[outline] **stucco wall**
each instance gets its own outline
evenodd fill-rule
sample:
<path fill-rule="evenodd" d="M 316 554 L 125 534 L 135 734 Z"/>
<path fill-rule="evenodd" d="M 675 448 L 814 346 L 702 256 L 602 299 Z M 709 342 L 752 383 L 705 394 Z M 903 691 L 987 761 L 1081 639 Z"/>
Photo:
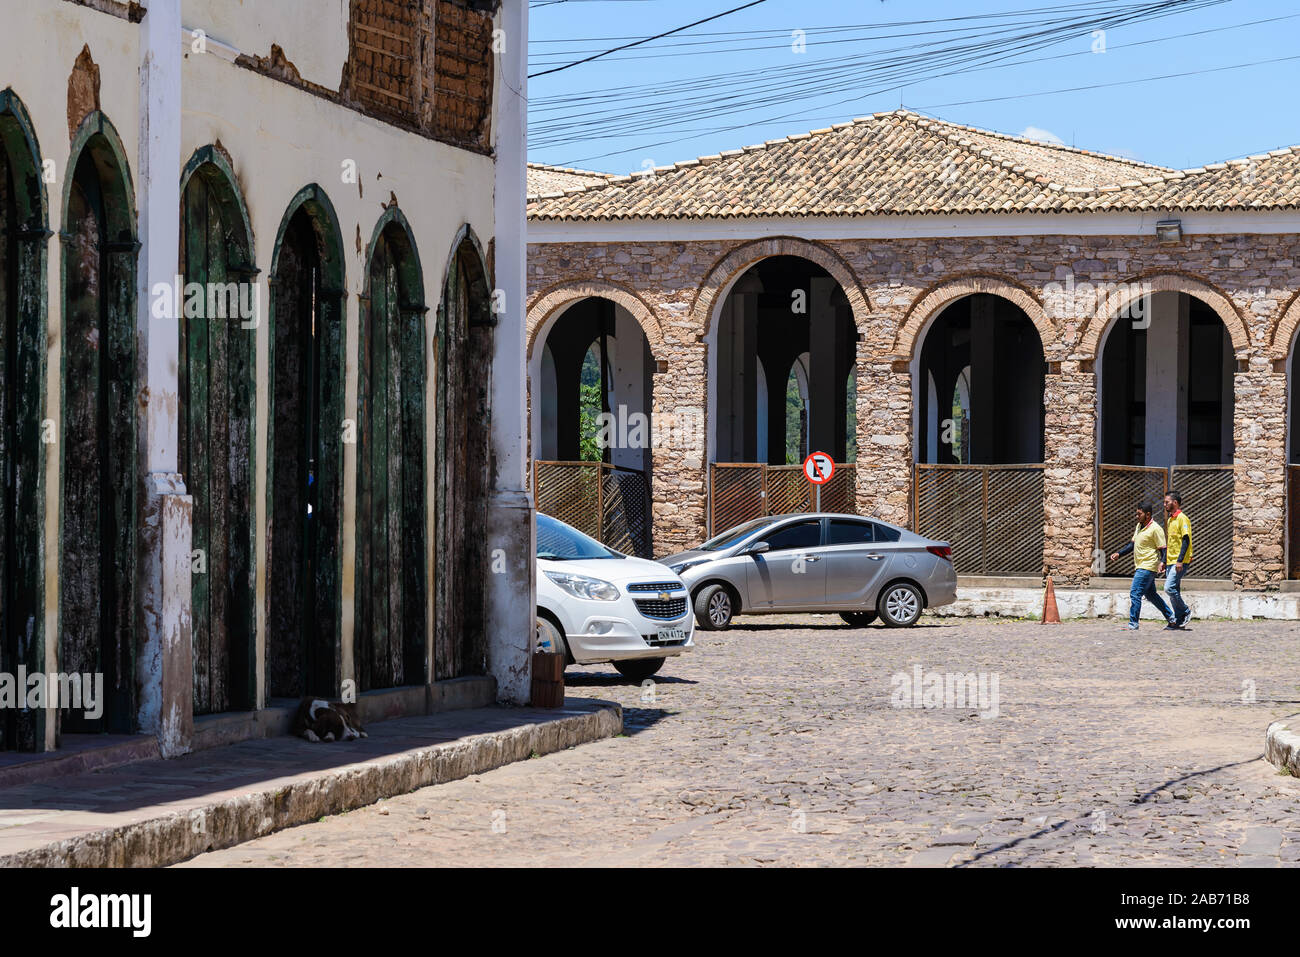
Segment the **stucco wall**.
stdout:
<path fill-rule="evenodd" d="M 229 49 L 199 53 L 186 46 L 180 77 L 181 146 L 176 171 L 203 146 L 219 145 L 231 161 L 250 218 L 265 318 L 274 247 L 286 206 L 305 185 L 319 184 L 337 212 L 345 261 L 346 313 L 346 417 L 356 420 L 359 310 L 373 230 L 386 205 L 396 201 L 412 229 L 422 268 L 426 318 L 426 357 L 432 357 L 438 305 L 454 242 L 466 227 L 489 255 L 495 239 L 496 165 L 492 156 L 460 149 L 384 122 L 232 62 Z M 70 150 L 68 78 L 83 47 L 87 47 L 100 75 L 99 107 L 120 134 L 138 206 L 142 206 L 141 162 L 143 25 L 88 7 L 54 0 L 32 3 L 3 0 L 7 29 L 0 33 L 0 89 L 11 88 L 30 116 L 42 159 L 53 160 L 52 181 L 47 184 L 49 228 L 46 320 L 49 340 L 45 415 L 59 432 L 61 374 L 61 258 L 62 198 Z M 183 24 L 249 53 L 266 55 L 272 42 L 280 44 L 306 80 L 336 89 L 347 53 L 347 0 L 183 0 Z M 256 331 L 256 513 L 258 701 L 263 703 L 266 594 L 266 467 L 270 330 L 264 320 Z M 45 659 L 52 668 L 58 660 L 58 585 L 60 526 L 58 446 L 45 447 Z M 351 674 L 353 571 L 355 552 L 356 445 L 345 445 L 343 540 L 344 677 Z M 436 404 L 430 375 L 426 397 L 428 464 L 433 471 Z M 522 382 L 503 381 L 504 402 L 521 401 Z M 148 300 L 137 303 L 142 337 L 149 336 Z M 169 274 L 141 276 L 141 289 L 173 280 Z M 426 538 L 432 570 L 433 508 L 429 507 Z M 50 721 L 46 746 L 53 746 L 54 723 Z M 431 630 L 434 588 L 428 587 Z"/>

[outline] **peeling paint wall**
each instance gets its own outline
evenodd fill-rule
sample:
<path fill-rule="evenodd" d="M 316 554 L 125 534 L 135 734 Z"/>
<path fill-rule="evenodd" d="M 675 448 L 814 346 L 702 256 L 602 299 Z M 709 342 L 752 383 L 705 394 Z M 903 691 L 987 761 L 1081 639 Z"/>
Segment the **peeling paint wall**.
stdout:
<path fill-rule="evenodd" d="M 426 325 L 426 354 L 433 369 L 436 312 L 456 236 L 467 226 L 490 249 L 496 233 L 496 164 L 489 152 L 452 146 L 428 134 L 382 121 L 312 88 L 338 91 L 348 59 L 351 0 L 156 0 L 154 12 L 133 23 L 125 7 L 105 10 L 67 0 L 0 0 L 8 29 L 0 34 L 0 89 L 11 87 L 30 114 L 42 158 L 54 161 L 49 201 L 48 342 L 45 414 L 59 434 L 63 315 L 60 241 L 71 113 L 83 113 L 97 103 L 119 132 L 139 206 L 146 206 L 152 182 L 140 166 L 151 124 L 142 111 L 142 65 L 152 62 L 145 44 L 150 16 L 171 15 L 214 41 L 201 53 L 177 30 L 181 79 L 180 147 L 175 170 L 202 147 L 216 145 L 228 157 L 247 208 L 260 290 L 261 320 L 254 331 L 256 376 L 254 510 L 256 535 L 257 702 L 264 705 L 267 601 L 267 463 L 270 375 L 269 280 L 276 240 L 288 202 L 307 184 L 317 183 L 336 211 L 345 255 L 345 419 L 357 420 L 359 313 L 374 226 L 387 204 L 396 200 L 411 229 L 420 258 L 430 318 Z M 144 339 L 141 352 L 157 364 L 141 370 L 142 439 L 149 461 L 139 463 L 141 483 L 152 466 L 158 479 L 155 497 L 143 496 L 139 521 L 163 550 L 140 573 L 157 592 L 147 611 L 152 641 L 137 671 L 152 686 L 141 702 L 143 723 L 174 729 L 187 726 L 173 711 L 180 678 L 152 656 L 190 643 L 188 595 L 179 582 L 178 548 L 188 552 L 188 489 L 165 482 L 177 457 L 176 343 Z M 57 662 L 60 517 L 60 455 L 46 455 L 45 564 L 46 661 Z M 351 677 L 356 504 L 356 445 L 344 444 L 342 569 L 343 677 Z M 172 281 L 178 265 L 172 256 L 139 260 L 141 290 Z M 276 46 L 302 83 L 265 75 L 245 57 L 267 57 Z M 175 325 L 150 324 L 148 296 L 137 305 L 144 335 L 175 338 Z M 507 405 L 523 401 L 521 376 L 493 378 Z M 430 381 L 428 428 L 434 428 L 434 395 Z M 522 114 L 509 133 L 522 141 Z M 55 722 L 50 721 L 45 744 L 54 747 Z M 141 219 L 141 241 L 148 247 L 147 218 Z M 168 750 L 181 749 L 185 742 L 168 737 Z M 522 313 L 512 318 L 522 336 Z M 160 394 L 147 387 L 170 383 Z M 185 535 L 175 527 L 184 515 Z M 177 220 L 179 205 L 165 215 Z"/>

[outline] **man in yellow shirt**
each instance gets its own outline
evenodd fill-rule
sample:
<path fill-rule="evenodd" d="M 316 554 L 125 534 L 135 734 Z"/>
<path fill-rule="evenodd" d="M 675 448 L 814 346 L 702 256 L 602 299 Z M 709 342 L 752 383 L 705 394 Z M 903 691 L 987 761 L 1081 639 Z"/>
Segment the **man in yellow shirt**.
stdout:
<path fill-rule="evenodd" d="M 1137 525 L 1130 543 L 1110 556 L 1113 561 L 1131 552 L 1134 556 L 1135 569 L 1130 592 L 1130 616 L 1127 630 L 1137 630 L 1143 598 L 1149 600 L 1167 621 L 1167 630 L 1179 630 L 1172 613 L 1157 590 L 1155 584 L 1157 568 L 1163 565 L 1166 542 L 1164 533 L 1159 524 L 1152 521 L 1153 505 L 1143 503 L 1137 507 L 1136 514 Z"/>
<path fill-rule="evenodd" d="M 1185 627 L 1191 618 L 1191 612 L 1181 595 L 1181 582 L 1193 558 L 1192 534 L 1190 522 L 1181 508 L 1181 494 L 1171 490 L 1164 498 L 1164 508 L 1167 516 L 1166 531 L 1167 552 L 1165 561 L 1157 571 L 1166 575 L 1165 591 L 1173 610 L 1176 624 L 1180 629 Z"/>

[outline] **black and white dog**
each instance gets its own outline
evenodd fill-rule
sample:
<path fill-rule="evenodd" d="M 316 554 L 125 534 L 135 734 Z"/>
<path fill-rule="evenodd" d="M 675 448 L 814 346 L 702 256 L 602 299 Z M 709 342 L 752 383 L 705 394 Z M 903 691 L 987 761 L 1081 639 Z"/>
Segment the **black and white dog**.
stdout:
<path fill-rule="evenodd" d="M 327 742 L 352 740 L 368 736 L 358 720 L 354 705 L 317 698 L 306 697 L 301 700 L 294 722 L 293 733 L 312 742 Z"/>

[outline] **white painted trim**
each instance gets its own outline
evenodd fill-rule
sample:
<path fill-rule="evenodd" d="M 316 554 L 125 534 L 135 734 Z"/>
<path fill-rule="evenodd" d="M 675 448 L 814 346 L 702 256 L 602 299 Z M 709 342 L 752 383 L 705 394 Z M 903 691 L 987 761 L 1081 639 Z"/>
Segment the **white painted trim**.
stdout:
<path fill-rule="evenodd" d="M 853 240 L 1050 235 L 1082 236 L 1097 235 L 1137 235 L 1147 237 L 1155 244 L 1155 222 L 1167 219 L 1181 219 L 1184 235 L 1300 233 L 1300 211 L 1205 212 L 1183 213 L 1168 210 L 1133 213 L 891 215 L 835 218 L 791 217 L 754 219 L 578 221 L 574 222 L 529 221 L 527 228 L 528 243 L 718 241 L 753 240 L 779 236 L 795 236 L 810 240 Z"/>

